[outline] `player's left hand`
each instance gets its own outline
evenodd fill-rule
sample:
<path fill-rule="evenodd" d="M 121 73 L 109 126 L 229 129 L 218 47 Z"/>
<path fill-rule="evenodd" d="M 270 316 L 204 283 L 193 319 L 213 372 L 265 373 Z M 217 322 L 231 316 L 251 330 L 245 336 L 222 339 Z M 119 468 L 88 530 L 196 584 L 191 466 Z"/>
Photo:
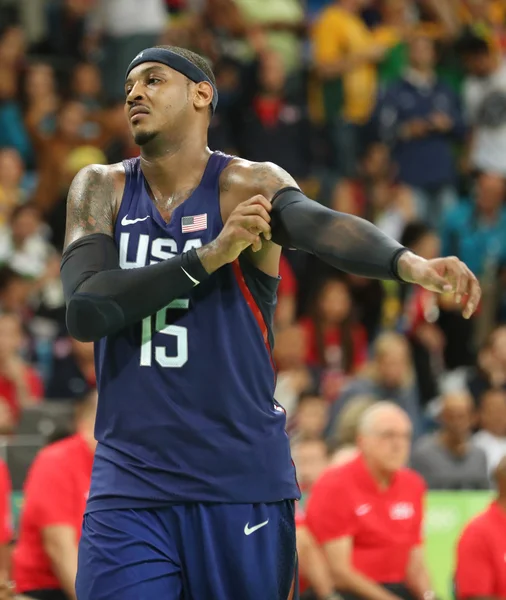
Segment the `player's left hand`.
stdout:
<path fill-rule="evenodd" d="M 405 282 L 418 284 L 431 291 L 439 293 L 453 293 L 457 304 L 462 303 L 462 313 L 465 319 L 470 318 L 477 308 L 481 297 L 481 289 L 478 280 L 466 265 L 456 257 L 448 257 L 426 260 L 410 252 L 406 252 L 399 258 L 398 267 L 398 274 Z"/>

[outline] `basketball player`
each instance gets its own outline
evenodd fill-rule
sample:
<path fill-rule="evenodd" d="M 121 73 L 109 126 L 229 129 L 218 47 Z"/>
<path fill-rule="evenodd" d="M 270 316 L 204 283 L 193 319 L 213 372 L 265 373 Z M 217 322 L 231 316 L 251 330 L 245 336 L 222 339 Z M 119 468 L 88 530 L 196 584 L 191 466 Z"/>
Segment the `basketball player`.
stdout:
<path fill-rule="evenodd" d="M 294 499 L 300 497 L 286 434 L 284 410 L 274 401 L 275 373 L 271 358 L 272 330 L 281 246 L 309 251 L 335 267 L 362 276 L 415 282 L 437 292 L 453 290 L 467 318 L 475 311 L 480 295 L 479 285 L 469 270 L 454 257 L 427 261 L 409 252 L 365 220 L 334 212 L 305 197 L 289 174 L 273 164 L 257 164 L 207 149 L 207 129 L 218 99 L 214 75 L 203 58 L 180 48 L 158 47 L 142 51 L 129 65 L 126 75 L 126 116 L 142 156 L 116 165 L 87 167 L 77 175 L 69 191 L 66 243 L 62 266 L 69 332 L 80 341 L 95 341 L 99 400 L 96 429 L 97 447 L 90 492 L 82 532 L 76 588 L 78 600 L 285 600 L 296 596 Z"/>

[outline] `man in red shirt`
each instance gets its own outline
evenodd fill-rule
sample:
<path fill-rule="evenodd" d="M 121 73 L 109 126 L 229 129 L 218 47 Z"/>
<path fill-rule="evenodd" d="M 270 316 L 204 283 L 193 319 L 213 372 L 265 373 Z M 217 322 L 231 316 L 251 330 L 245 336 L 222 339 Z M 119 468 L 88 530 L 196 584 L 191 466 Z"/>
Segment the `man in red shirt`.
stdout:
<path fill-rule="evenodd" d="M 77 412 L 77 433 L 42 449 L 31 466 L 24 489 L 24 501 L 18 543 L 13 556 L 13 570 L 17 591 L 27 597 L 39 600 L 76 600 L 74 586 L 77 569 L 78 542 L 81 534 L 82 521 L 89 490 L 94 451 L 96 444 L 93 434 L 97 399 L 93 391 L 79 404 Z"/>
<path fill-rule="evenodd" d="M 430 600 L 433 595 L 423 558 L 421 534 L 425 488 L 423 480 L 414 472 L 404 467 L 409 457 L 412 427 L 407 414 L 396 405 L 386 402 L 379 402 L 364 413 L 360 422 L 357 443 L 360 452 L 358 456 L 344 465 L 330 468 L 313 487 L 307 509 L 306 522 L 318 542 L 323 546 L 333 574 L 335 586 L 345 598 L 358 598 L 370 600 L 394 600 L 400 597 Z"/>
<path fill-rule="evenodd" d="M 497 498 L 486 511 L 475 518 L 465 527 L 459 542 L 457 552 L 457 561 L 455 583 L 457 600 L 485 599 L 490 600 L 506 599 L 506 455 L 499 463 L 494 473 L 498 492 Z"/>

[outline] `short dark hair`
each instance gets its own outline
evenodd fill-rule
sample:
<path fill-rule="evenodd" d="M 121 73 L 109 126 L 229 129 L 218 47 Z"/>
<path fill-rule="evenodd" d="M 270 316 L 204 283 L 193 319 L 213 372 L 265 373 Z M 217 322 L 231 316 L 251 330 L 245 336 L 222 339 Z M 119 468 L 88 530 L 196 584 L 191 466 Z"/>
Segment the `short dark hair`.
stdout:
<path fill-rule="evenodd" d="M 216 81 L 214 73 L 209 63 L 205 58 L 198 54 L 185 48 L 167 45 L 160 45 L 155 47 L 167 50 L 179 55 L 186 59 L 203 71 L 213 84 L 216 88 Z"/>
<path fill-rule="evenodd" d="M 490 46 L 486 40 L 472 31 L 466 30 L 456 42 L 456 49 L 459 55 L 466 57 L 486 55 L 490 53 Z"/>
<path fill-rule="evenodd" d="M 411 248 L 422 240 L 426 236 L 433 233 L 434 231 L 429 225 L 424 222 L 420 221 L 416 221 L 408 224 L 405 228 L 401 237 L 400 244 L 408 248 Z"/>

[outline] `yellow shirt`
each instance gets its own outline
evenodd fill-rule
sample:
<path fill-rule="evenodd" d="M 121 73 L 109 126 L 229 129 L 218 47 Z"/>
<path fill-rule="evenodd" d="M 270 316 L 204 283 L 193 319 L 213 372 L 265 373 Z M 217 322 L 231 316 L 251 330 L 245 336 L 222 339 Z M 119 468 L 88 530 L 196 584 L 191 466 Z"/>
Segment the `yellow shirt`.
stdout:
<path fill-rule="evenodd" d="M 334 62 L 347 56 L 363 51 L 374 43 L 374 37 L 365 24 L 359 17 L 342 9 L 338 6 L 333 5 L 326 8 L 317 20 L 313 29 L 314 53 L 316 63 L 322 65 Z M 344 118 L 353 123 L 360 124 L 367 121 L 375 105 L 377 89 L 377 76 L 375 64 L 364 63 L 342 75 L 344 99 L 343 114 Z"/>

